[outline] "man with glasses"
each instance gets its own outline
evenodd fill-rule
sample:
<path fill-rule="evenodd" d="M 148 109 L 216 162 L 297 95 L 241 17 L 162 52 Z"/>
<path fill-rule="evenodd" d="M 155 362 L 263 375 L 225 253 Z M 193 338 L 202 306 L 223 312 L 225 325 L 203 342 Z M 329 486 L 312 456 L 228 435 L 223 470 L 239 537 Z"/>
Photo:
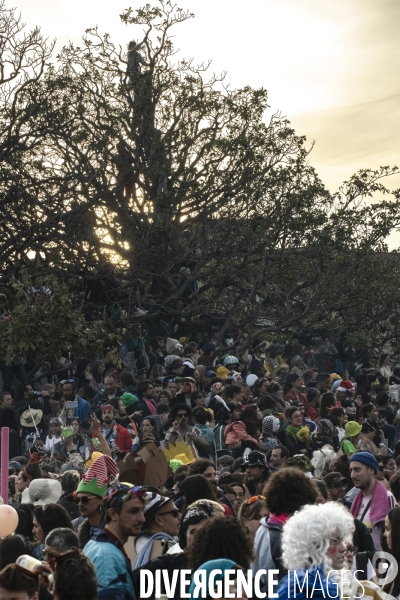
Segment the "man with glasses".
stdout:
<path fill-rule="evenodd" d="M 339 502 L 343 503 L 343 500 L 346 494 L 348 487 L 348 482 L 346 478 L 344 478 L 340 472 L 332 472 L 328 474 L 322 479 L 325 481 L 330 497 L 332 501 Z"/>
<path fill-rule="evenodd" d="M 109 457 L 102 455 L 94 461 L 87 472 L 82 479 L 74 495 L 74 500 L 78 505 L 81 515 L 78 519 L 74 519 L 72 522 L 74 528 L 78 533 L 80 549 L 84 547 L 91 537 L 91 528 L 97 528 L 105 526 L 102 500 L 107 490 L 107 481 L 117 477 L 118 469 L 114 461 Z"/>
<path fill-rule="evenodd" d="M 61 527 L 52 530 L 47 536 L 45 540 L 45 545 L 43 553 L 43 557 L 46 562 L 59 556 L 67 552 L 73 548 L 79 548 L 79 540 L 77 535 L 72 529 Z"/>
<path fill-rule="evenodd" d="M 78 519 L 74 519 L 72 523 L 78 534 L 79 542 L 79 547 L 83 548 L 90 538 L 90 529 L 101 527 L 104 523 L 104 516 L 102 508 L 102 498 L 100 495 L 87 492 L 80 492 L 78 491 L 76 495 L 75 501 L 79 508 L 81 515 Z M 81 487 L 82 481 L 78 489 Z"/>
<path fill-rule="evenodd" d="M 186 441 L 188 434 L 192 431 L 192 427 L 189 426 L 189 421 L 191 417 L 192 413 L 191 409 L 183 403 L 179 403 L 172 407 L 169 417 L 172 421 L 172 425 L 166 433 L 165 438 L 166 442 L 170 440 L 174 443 L 182 440 Z"/>
<path fill-rule="evenodd" d="M 212 448 L 211 446 L 200 430 L 189 425 L 190 419 L 191 421 L 192 411 L 189 407 L 182 403 L 173 406 L 168 417 L 172 420 L 172 425 L 166 433 L 165 438 L 166 441 L 170 441 L 174 444 L 182 440 L 189 444 L 194 444 L 201 454 L 212 452 Z"/>
<path fill-rule="evenodd" d="M 174 503 L 170 498 L 156 494 L 144 508 L 145 523 L 143 524 L 141 534 L 136 540 L 135 549 L 137 555 L 133 565 L 133 569 L 137 569 L 148 563 L 151 560 L 158 557 L 167 552 L 168 548 L 172 546 L 177 540 L 173 539 L 179 534 L 179 526 L 181 519 L 181 514 Z"/>

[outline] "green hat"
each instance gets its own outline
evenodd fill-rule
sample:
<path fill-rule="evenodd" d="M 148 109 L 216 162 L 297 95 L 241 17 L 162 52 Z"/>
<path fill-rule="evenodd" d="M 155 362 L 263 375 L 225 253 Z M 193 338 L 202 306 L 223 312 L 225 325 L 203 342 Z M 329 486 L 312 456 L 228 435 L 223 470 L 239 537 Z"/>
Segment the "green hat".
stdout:
<path fill-rule="evenodd" d="M 120 398 L 123 404 L 127 407 L 132 405 L 133 404 L 138 402 L 138 398 L 134 395 L 130 393 L 126 392 Z"/>
<path fill-rule="evenodd" d="M 109 483 L 116 478 L 118 471 L 116 463 L 108 456 L 102 455 L 94 461 L 87 472 L 83 477 L 75 493 L 86 492 L 101 497 L 105 495 Z"/>
<path fill-rule="evenodd" d="M 345 438 L 353 437 L 357 435 L 361 431 L 362 427 L 360 424 L 355 421 L 348 421 L 345 426 Z"/>
<path fill-rule="evenodd" d="M 305 472 L 307 473 L 308 472 L 312 469 L 312 465 L 309 459 L 303 454 L 299 454 L 291 457 L 287 459 L 287 466 L 299 467 L 301 469 Z"/>

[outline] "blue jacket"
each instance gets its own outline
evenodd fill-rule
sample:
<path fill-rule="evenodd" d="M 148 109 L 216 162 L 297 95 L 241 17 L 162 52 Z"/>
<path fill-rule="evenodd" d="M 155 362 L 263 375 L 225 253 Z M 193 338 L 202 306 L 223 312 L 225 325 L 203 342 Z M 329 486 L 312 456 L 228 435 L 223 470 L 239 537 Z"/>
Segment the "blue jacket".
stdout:
<path fill-rule="evenodd" d="M 132 573 L 130 563 L 119 547 L 120 544 L 109 535 L 106 530 L 100 529 L 93 530 L 92 538 L 85 546 L 82 553 L 93 563 L 98 583 L 98 600 L 135 600 L 135 596 Z"/>
<path fill-rule="evenodd" d="M 79 418 L 80 422 L 82 422 L 82 420 L 88 419 L 89 415 L 92 410 L 90 403 L 85 400 L 79 396 L 77 396 L 78 406 L 78 407 L 74 409 L 74 411 L 73 416 Z"/>
<path fill-rule="evenodd" d="M 318 567 L 314 567 L 307 570 L 296 571 L 290 570 L 286 576 L 281 581 L 278 590 L 278 596 L 279 600 L 291 600 L 295 598 L 297 600 L 327 600 L 328 598 L 340 600 L 341 596 L 339 585 L 332 580 L 333 574 L 327 579 L 324 573 L 323 564 Z M 306 580 L 308 578 L 308 586 Z M 296 578 L 294 576 L 295 572 Z"/>

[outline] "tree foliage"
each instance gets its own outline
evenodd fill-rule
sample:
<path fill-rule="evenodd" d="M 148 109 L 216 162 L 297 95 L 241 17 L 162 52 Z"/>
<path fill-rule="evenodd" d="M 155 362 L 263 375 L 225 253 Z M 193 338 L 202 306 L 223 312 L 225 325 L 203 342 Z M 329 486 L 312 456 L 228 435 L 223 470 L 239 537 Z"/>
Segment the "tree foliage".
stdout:
<path fill-rule="evenodd" d="M 13 81 L 1 80 L 1 147 L 0 217 L 7 227 L 0 243 L 3 283 L 28 263 L 33 252 L 41 265 L 63 277 L 89 274 L 101 279 L 105 262 L 114 262 L 114 277 L 123 292 L 121 306 L 128 318 L 138 301 L 150 311 L 143 320 L 164 319 L 171 333 L 200 332 L 213 322 L 229 328 L 233 323 L 254 335 L 327 324 L 333 331 L 347 330 L 364 344 L 372 337 L 378 342 L 397 335 L 399 269 L 396 252 L 388 254 L 386 239 L 399 225 L 399 192 L 391 194 L 381 181 L 397 169 L 363 170 L 351 177 L 336 194 L 329 194 L 309 161 L 309 148 L 280 113 L 269 115 L 267 91 L 248 87 L 232 91 L 224 76 L 211 73 L 210 65 L 177 58 L 170 31 L 194 16 L 165 0 L 158 1 L 157 6 L 125 11 L 120 18 L 133 32 L 129 50 L 116 46 L 108 35 L 101 35 L 95 28 L 87 31 L 80 48 L 71 44 L 64 48 L 54 64 L 48 64 L 52 49 L 36 29 L 20 46 L 26 61 L 15 60 Z M 22 35 L 20 22 L 1 4 L 0 18 L 14 24 L 7 31 L 11 56 L 17 57 L 14 40 Z"/>
<path fill-rule="evenodd" d="M 32 298 L 27 294 L 30 284 L 29 278 L 24 275 L 21 281 L 12 280 L 12 287 L 13 293 L 10 299 L 13 304 L 12 317 L 0 322 L 0 355 L 7 364 L 17 364 L 23 362 L 26 357 L 31 355 L 34 373 L 43 363 L 48 363 L 52 368 L 56 368 L 57 362 L 67 351 L 76 357 L 81 355 L 92 356 L 98 356 L 102 354 L 104 345 L 113 341 L 113 336 L 110 331 L 106 329 L 101 321 L 92 321 L 88 323 L 81 312 L 73 309 L 70 292 L 65 284 L 59 283 L 54 275 L 49 277 L 47 283 L 51 290 L 51 296 L 47 297 L 39 294 Z"/>

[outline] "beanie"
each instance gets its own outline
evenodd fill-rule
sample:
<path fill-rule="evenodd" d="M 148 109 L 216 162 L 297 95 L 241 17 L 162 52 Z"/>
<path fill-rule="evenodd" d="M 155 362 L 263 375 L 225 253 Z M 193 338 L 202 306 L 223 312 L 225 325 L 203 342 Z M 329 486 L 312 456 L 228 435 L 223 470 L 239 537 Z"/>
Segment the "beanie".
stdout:
<path fill-rule="evenodd" d="M 360 462 L 370 468 L 374 469 L 374 472 L 377 473 L 379 469 L 379 465 L 376 459 L 373 455 L 368 452 L 357 452 L 352 455 L 349 461 L 350 463 L 354 461 Z"/>

